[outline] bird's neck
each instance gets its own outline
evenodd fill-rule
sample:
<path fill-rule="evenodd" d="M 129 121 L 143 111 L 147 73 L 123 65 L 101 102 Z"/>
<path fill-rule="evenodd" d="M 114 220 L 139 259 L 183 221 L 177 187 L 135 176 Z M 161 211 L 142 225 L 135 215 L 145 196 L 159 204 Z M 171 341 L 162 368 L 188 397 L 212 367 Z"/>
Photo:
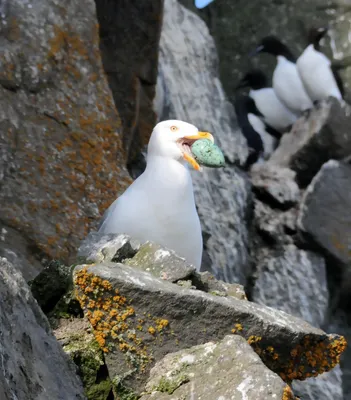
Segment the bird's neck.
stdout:
<path fill-rule="evenodd" d="M 144 173 L 149 174 L 153 177 L 152 181 L 157 183 L 158 187 L 162 187 L 166 190 L 176 190 L 181 192 L 189 190 L 190 188 L 192 192 L 192 182 L 190 174 L 188 168 L 180 161 L 167 157 L 151 155 L 148 155 L 147 160 L 147 165 L 146 169 Z"/>

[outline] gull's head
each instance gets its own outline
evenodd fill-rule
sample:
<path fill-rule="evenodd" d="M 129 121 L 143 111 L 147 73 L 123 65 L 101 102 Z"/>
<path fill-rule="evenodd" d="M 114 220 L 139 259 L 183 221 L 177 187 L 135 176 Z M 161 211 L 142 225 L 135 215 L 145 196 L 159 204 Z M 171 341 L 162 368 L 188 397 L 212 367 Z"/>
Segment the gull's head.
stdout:
<path fill-rule="evenodd" d="M 191 151 L 191 145 L 196 141 L 200 139 L 208 139 L 214 142 L 213 136 L 207 132 L 200 132 L 194 125 L 178 120 L 166 120 L 168 121 L 163 121 L 157 124 L 153 130 L 148 147 L 148 156 L 158 156 L 170 158 L 180 161 L 185 160 L 197 170 L 199 170 L 200 166 L 196 161 Z"/>

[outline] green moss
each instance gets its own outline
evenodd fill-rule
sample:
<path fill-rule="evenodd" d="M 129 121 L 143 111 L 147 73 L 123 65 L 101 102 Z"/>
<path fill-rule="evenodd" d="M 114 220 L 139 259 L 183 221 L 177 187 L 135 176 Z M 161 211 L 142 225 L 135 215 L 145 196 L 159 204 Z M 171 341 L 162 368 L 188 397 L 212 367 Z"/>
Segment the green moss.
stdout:
<path fill-rule="evenodd" d="M 112 384 L 110 380 L 105 380 L 101 382 L 100 382 L 89 387 L 89 389 L 85 389 L 85 393 L 87 397 L 88 400 L 106 400 L 108 397 L 110 393 L 112 388 Z"/>
<path fill-rule="evenodd" d="M 116 384 L 118 385 L 114 385 L 114 393 L 117 399 L 120 400 L 138 400 L 140 396 L 136 395 L 134 391 L 131 389 L 127 388 L 120 383 Z"/>
<path fill-rule="evenodd" d="M 183 384 L 189 382 L 189 379 L 187 375 L 183 374 L 177 376 L 172 379 L 168 379 L 164 377 L 161 378 L 158 384 L 154 389 L 155 390 L 166 393 L 173 394 L 174 391 Z"/>

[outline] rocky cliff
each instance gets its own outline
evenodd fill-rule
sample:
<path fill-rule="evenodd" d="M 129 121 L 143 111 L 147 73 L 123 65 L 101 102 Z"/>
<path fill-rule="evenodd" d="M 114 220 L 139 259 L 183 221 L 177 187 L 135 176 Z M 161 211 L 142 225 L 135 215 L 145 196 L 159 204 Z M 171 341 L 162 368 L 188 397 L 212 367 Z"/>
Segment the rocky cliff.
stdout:
<path fill-rule="evenodd" d="M 0 38 L 5 45 L 0 57 L 0 180 L 1 186 L 0 253 L 4 258 L 0 266 L 1 323 L 0 330 L 0 352 L 3 368 L 0 374 L 0 397 L 22 400 L 86 398 L 90 400 L 137 399 L 231 398 L 253 400 L 258 398 L 340 400 L 350 397 L 351 356 L 344 339 L 351 340 L 349 311 L 351 174 L 350 108 L 329 100 L 321 104 L 307 117 L 301 118 L 285 136 L 268 162 L 243 171 L 248 147 L 237 126 L 230 95 L 242 67 L 237 46 L 251 44 L 278 19 L 277 33 L 296 23 L 288 18 L 296 7 L 268 2 L 240 6 L 242 23 L 232 16 L 239 9 L 227 1 L 217 0 L 200 13 L 206 22 L 175 0 L 153 1 L 146 4 L 120 1 L 72 2 L 25 2 L 14 0 L 0 2 Z M 205 255 L 201 274 L 171 251 L 152 243 L 143 244 L 125 236 L 91 234 L 81 242 L 96 225 L 104 210 L 131 181 L 127 169 L 140 172 L 141 164 L 136 163 L 156 119 L 181 118 L 212 132 L 226 156 L 226 168 L 193 173 L 196 201 L 203 228 Z M 270 14 L 269 24 L 254 24 L 253 8 Z M 242 37 L 245 11 L 252 31 L 247 42 Z M 307 19 L 316 5 L 299 3 L 301 12 Z M 49 318 L 60 348 L 38 304 Z M 336 18 L 321 10 L 322 20 Z M 30 284 L 35 302 L 21 273 Z M 297 30 L 290 35 L 297 40 Z"/>

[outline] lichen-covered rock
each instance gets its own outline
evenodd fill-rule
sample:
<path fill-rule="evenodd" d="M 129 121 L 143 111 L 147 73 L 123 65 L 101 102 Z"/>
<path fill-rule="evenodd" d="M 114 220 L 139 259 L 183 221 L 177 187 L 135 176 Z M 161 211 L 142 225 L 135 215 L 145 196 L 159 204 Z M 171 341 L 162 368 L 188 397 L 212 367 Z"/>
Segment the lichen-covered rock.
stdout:
<path fill-rule="evenodd" d="M 233 106 L 227 100 L 218 75 L 218 59 L 213 39 L 203 20 L 179 4 L 177 0 L 166 0 L 164 6 L 164 15 L 160 43 L 159 70 L 155 104 L 158 120 L 177 118 L 192 123 L 201 129 L 209 131 L 214 135 L 216 144 L 222 149 L 226 159 L 226 167 L 219 169 L 204 168 L 202 173 L 192 172 L 196 201 L 205 239 L 205 247 L 210 259 L 209 267 L 218 279 L 245 284 L 250 273 L 248 251 L 248 231 L 246 223 L 251 202 L 250 185 L 246 177 L 232 164 L 235 162 L 244 163 L 248 153 L 247 144 L 237 125 Z"/>
<path fill-rule="evenodd" d="M 319 329 L 312 327 L 307 323 L 283 312 L 232 297 L 215 296 L 198 290 L 187 289 L 163 280 L 152 277 L 150 274 L 122 264 L 107 263 L 93 266 L 78 266 L 75 270 L 75 282 L 78 299 L 93 328 L 96 339 L 105 353 L 106 362 L 110 375 L 118 378 L 118 382 L 140 393 L 149 370 L 153 362 L 161 359 L 166 353 L 223 338 L 227 334 L 236 333 L 246 338 L 268 367 L 280 375 L 284 380 L 301 379 L 327 371 L 336 366 L 346 345 L 344 338 L 333 334 L 328 335 Z"/>
<path fill-rule="evenodd" d="M 328 307 L 329 297 L 327 282 L 325 261 L 322 256 L 312 252 L 298 249 L 294 244 L 286 245 L 281 249 L 269 252 L 269 254 L 258 262 L 256 273 L 257 277 L 251 293 L 253 301 L 271 307 L 282 310 L 290 314 L 303 319 L 314 326 L 319 327 L 323 325 L 326 315 Z"/>
<path fill-rule="evenodd" d="M 62 346 L 64 351 L 69 355 L 78 368 L 78 373 L 82 380 L 86 396 L 88 400 L 107 400 L 111 395 L 113 390 L 113 386 L 105 364 L 102 350 L 96 341 L 91 329 L 90 325 L 86 319 L 63 319 L 59 321 L 59 325 L 54 332 L 55 336 Z"/>
<path fill-rule="evenodd" d="M 325 252 L 326 255 L 330 256 L 346 269 L 350 269 L 351 260 L 351 165 L 333 160 L 329 160 L 320 170 L 307 189 L 300 207 L 300 213 L 298 223 L 300 229 L 303 233 L 306 240 L 310 245 L 316 245 Z"/>
<path fill-rule="evenodd" d="M 103 69 L 99 49 L 99 35 L 94 0 L 87 0 L 82 8 L 81 2 L 66 0 L 49 0 L 45 2 L 25 2 L 21 0 L 1 1 L 0 30 L 2 52 L 0 56 L 0 200 L 2 207 L 2 222 L 19 233 L 22 241 L 10 250 L 20 254 L 24 247 L 40 259 L 44 255 L 66 261 L 75 254 L 78 243 L 88 232 L 106 208 L 131 181 L 125 167 L 125 158 L 122 148 L 121 125 Z M 0 248 L 4 247 L 0 240 Z"/>
<path fill-rule="evenodd" d="M 146 394 L 142 396 L 140 400 L 165 400 L 169 399 L 180 400 L 187 398 L 193 398 L 205 400 L 222 399 L 243 400 L 253 400 L 282 399 L 287 386 L 280 377 L 268 369 L 243 338 L 237 335 L 230 335 L 217 343 L 211 342 L 167 355 L 151 369 L 149 381 L 146 386 Z"/>
<path fill-rule="evenodd" d="M 0 394 L 2 400 L 37 400 L 58 399 L 63 400 L 70 399 L 81 400 L 85 399 L 82 386 L 73 364 L 65 354 L 50 330 L 48 322 L 32 295 L 28 286 L 19 272 L 5 259 L 0 259 L 0 358 L 2 367 L 0 377 Z"/>
<path fill-rule="evenodd" d="M 285 209 L 289 208 L 300 201 L 300 191 L 295 179 L 295 172 L 287 168 L 272 166 L 266 163 L 261 164 L 254 164 L 250 172 L 253 189 L 259 198 L 263 199 L 268 203 L 273 205 L 273 206 Z"/>
<path fill-rule="evenodd" d="M 322 165 L 330 159 L 339 160 L 351 155 L 351 136 L 349 133 L 349 129 L 351 122 L 351 108 L 347 105 L 341 106 L 337 99 L 330 98 L 330 99 L 320 103 L 318 107 L 311 111 L 309 116 L 300 118 L 294 125 L 291 131 L 283 136 L 278 147 L 268 161 L 268 164 L 278 167 L 288 167 L 296 172 L 296 179 L 299 184 L 303 186 L 307 186 L 319 170 Z"/>

